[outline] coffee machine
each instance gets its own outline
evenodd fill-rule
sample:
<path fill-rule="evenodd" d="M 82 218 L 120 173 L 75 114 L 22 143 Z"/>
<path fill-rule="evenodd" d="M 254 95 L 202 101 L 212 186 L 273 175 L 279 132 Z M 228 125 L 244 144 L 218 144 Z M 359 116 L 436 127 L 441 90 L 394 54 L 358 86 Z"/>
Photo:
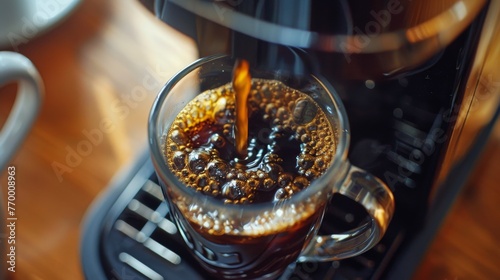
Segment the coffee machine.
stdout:
<path fill-rule="evenodd" d="M 337 1 L 293 0 L 158 0 L 150 3 L 157 17 L 195 40 L 201 57 L 221 52 L 249 60 L 252 67 L 279 69 L 284 75 L 297 76 L 313 73 L 324 77 L 342 98 L 348 115 L 352 134 L 349 155 L 351 162 L 382 179 L 393 191 L 396 203 L 395 215 L 383 240 L 371 250 L 359 256 L 341 261 L 299 264 L 289 279 L 409 279 L 468 177 L 500 111 L 500 74 L 495 69 L 500 53 L 494 46 L 500 42 L 500 1 L 475 0 L 419 1 L 403 0 Z M 83 244 L 97 244 L 83 247 L 81 255 L 87 279 L 138 277 L 142 279 L 177 279 L 179 275 L 193 279 L 205 279 L 204 273 L 184 248 L 169 214 L 147 154 L 135 167 L 128 171 L 91 210 L 84 234 Z M 325 217 L 322 230 L 326 233 L 355 227 L 366 214 L 349 200 L 336 196 Z"/>

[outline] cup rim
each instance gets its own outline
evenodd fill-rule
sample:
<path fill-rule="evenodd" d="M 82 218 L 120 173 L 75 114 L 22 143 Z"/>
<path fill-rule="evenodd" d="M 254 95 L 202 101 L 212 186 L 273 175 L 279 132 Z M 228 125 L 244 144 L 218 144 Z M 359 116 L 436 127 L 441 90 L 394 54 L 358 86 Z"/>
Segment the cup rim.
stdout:
<path fill-rule="evenodd" d="M 229 210 L 233 209 L 238 211 L 269 210 L 273 209 L 276 204 L 287 204 L 302 201 L 316 193 L 320 193 L 324 189 L 326 185 L 337 184 L 343 181 L 347 173 L 347 168 L 343 168 L 350 165 L 347 156 L 350 140 L 350 130 L 346 112 L 343 104 L 339 96 L 327 80 L 317 75 L 310 76 L 323 87 L 330 95 L 330 99 L 336 110 L 338 120 L 338 128 L 334 130 L 338 141 L 332 163 L 322 175 L 312 181 L 309 186 L 285 200 L 277 202 L 262 202 L 245 204 L 243 208 L 241 204 L 229 204 L 225 203 L 220 199 L 206 195 L 188 187 L 182 187 L 178 188 L 184 194 L 191 197 L 199 196 L 203 196 L 203 203 L 219 207 L 218 209 L 224 208 Z M 180 80 L 196 69 L 205 64 L 226 58 L 232 59 L 227 55 L 211 55 L 196 60 L 170 78 L 159 92 L 152 105 L 148 121 L 148 137 L 149 149 L 152 161 L 160 181 L 164 180 L 167 185 L 173 185 L 180 186 L 184 184 L 169 170 L 160 147 L 161 143 L 156 135 L 160 135 L 156 124 L 160 116 L 160 109 L 169 93 L 177 84 Z M 338 172 L 343 172 L 341 179 L 335 182 L 331 182 Z M 160 184 L 164 195 L 168 195 L 165 187 Z M 163 128 L 162 134 L 168 128 Z M 333 114 L 330 112 L 325 112 L 325 114 Z"/>

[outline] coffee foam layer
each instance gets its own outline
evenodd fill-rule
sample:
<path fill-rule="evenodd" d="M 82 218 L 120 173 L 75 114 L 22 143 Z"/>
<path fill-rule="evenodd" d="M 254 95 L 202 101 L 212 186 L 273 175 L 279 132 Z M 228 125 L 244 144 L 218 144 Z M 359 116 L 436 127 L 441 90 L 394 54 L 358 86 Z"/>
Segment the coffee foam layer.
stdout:
<path fill-rule="evenodd" d="M 248 104 L 250 112 L 262 112 L 262 120 L 271 124 L 272 129 L 270 139 L 292 132 L 293 139 L 300 147 L 300 154 L 297 155 L 295 172 L 283 172 L 283 159 L 273 152 L 272 144 L 269 152 L 264 155 L 261 164 L 253 168 L 221 159 L 218 148 L 234 144 L 229 142 L 233 139 L 235 100 L 231 84 L 227 84 L 218 88 L 209 90 L 200 94 L 183 108 L 173 123 L 166 138 L 165 156 L 169 166 L 176 176 L 187 186 L 205 194 L 219 198 L 228 203 L 253 203 L 256 193 L 269 190 L 274 191 L 274 201 L 286 199 L 305 188 L 316 178 L 322 175 L 331 163 L 335 149 L 333 130 L 324 113 L 310 97 L 296 90 L 289 88 L 279 81 L 258 79 L 253 79 Z M 221 127 L 221 133 L 214 132 L 211 127 Z"/>

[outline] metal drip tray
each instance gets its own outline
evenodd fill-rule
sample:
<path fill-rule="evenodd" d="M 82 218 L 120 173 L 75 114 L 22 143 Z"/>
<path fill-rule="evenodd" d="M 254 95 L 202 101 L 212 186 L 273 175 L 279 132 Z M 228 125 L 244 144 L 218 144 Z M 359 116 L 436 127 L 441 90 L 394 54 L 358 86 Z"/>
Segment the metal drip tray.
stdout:
<path fill-rule="evenodd" d="M 81 252 L 84 274 L 87 279 L 180 279 L 209 279 L 186 248 L 174 222 L 170 218 L 168 205 L 164 198 L 152 165 L 146 153 L 132 168 L 123 172 L 115 183 L 111 185 L 91 207 L 85 219 Z M 398 243 L 396 237 L 388 233 L 383 241 L 367 253 L 347 260 L 324 263 L 299 263 L 288 279 L 374 279 L 380 277 L 384 265 Z M 351 228 L 366 216 L 360 206 L 345 198 L 334 196 L 336 207 L 329 207 L 324 219 L 325 222 L 321 230 L 327 232 Z M 348 213 L 341 209 L 349 209 Z M 391 240 L 390 244 L 384 240 Z"/>

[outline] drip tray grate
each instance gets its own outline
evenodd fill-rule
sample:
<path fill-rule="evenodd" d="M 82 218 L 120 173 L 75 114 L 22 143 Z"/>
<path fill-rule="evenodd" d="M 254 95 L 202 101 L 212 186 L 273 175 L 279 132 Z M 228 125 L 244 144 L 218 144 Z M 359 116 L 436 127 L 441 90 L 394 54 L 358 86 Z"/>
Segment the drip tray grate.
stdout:
<path fill-rule="evenodd" d="M 175 224 L 170 217 L 168 205 L 158 184 L 151 162 L 147 157 L 122 180 L 112 185 L 87 214 L 82 243 L 82 261 L 86 279 L 179 279 L 179 277 L 192 280 L 199 279 L 208 279 L 206 273 L 198 265 L 193 257 L 187 250 Z M 289 279 L 373 279 L 378 275 L 385 258 L 389 255 L 391 249 L 382 241 L 379 245 L 362 255 L 347 260 L 324 263 L 299 263 Z M 322 226 L 321 231 L 330 232 L 350 228 L 365 217 L 364 209 L 345 198 L 335 195 L 333 204 L 340 207 L 329 207 L 324 220 L 330 222 Z M 391 246 L 396 244 L 393 236 Z M 349 209 L 348 213 L 341 209 Z"/>

